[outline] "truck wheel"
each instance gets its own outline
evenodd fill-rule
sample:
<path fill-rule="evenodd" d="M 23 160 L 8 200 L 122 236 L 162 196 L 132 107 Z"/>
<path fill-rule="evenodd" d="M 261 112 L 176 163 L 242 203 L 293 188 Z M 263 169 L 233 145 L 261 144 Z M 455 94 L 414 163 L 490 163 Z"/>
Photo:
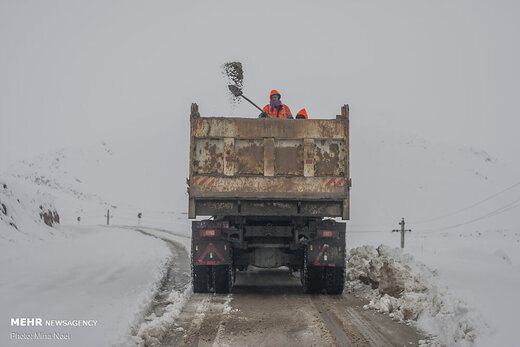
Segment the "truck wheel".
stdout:
<path fill-rule="evenodd" d="M 323 288 L 322 285 L 323 281 L 322 280 L 322 272 L 323 272 L 321 267 L 307 266 L 302 269 L 303 275 L 303 289 L 304 293 L 311 294 L 316 293 L 320 293 Z"/>
<path fill-rule="evenodd" d="M 304 258 L 303 265 L 300 271 L 300 276 L 303 288 L 304 293 L 310 294 L 315 293 L 320 293 L 322 289 L 322 267 L 309 266 L 307 262 L 308 253 L 307 248 L 304 253 Z"/>
<path fill-rule="evenodd" d="M 326 269 L 325 280 L 325 287 L 327 294 L 334 295 L 338 295 L 342 293 L 344 288 L 345 278 L 345 269 L 341 267 L 330 267 Z"/>
<path fill-rule="evenodd" d="M 222 294 L 230 293 L 232 289 L 233 281 L 232 265 L 219 265 L 217 266 L 212 266 L 213 278 L 213 287 L 215 292 Z"/>
<path fill-rule="evenodd" d="M 210 281 L 210 270 L 208 266 L 198 266 L 192 265 L 192 277 L 193 291 L 196 293 L 206 293 L 210 292 L 210 285 L 209 287 Z"/>

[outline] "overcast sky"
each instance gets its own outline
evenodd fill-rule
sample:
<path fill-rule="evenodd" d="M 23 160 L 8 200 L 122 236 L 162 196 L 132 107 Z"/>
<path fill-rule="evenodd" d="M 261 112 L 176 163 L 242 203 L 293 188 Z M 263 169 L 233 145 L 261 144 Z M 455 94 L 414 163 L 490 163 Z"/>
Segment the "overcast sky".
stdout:
<path fill-rule="evenodd" d="M 169 133 L 179 140 L 179 146 L 171 151 L 187 150 L 189 106 L 191 102 L 198 102 L 203 116 L 257 116 L 259 112 L 246 103 L 232 108 L 220 67 L 226 61 L 242 61 L 245 72 L 244 94 L 264 106 L 271 88 L 280 90 L 283 101 L 295 112 L 305 106 L 311 118 L 333 117 L 343 103 L 350 103 L 353 135 L 357 121 L 402 128 L 430 139 L 477 146 L 506 161 L 514 161 L 519 148 L 520 112 L 520 3 L 516 1 L 441 0 L 437 1 L 301 1 L 53 1 L 0 0 L 0 173 L 13 161 L 57 148 L 159 133 Z"/>

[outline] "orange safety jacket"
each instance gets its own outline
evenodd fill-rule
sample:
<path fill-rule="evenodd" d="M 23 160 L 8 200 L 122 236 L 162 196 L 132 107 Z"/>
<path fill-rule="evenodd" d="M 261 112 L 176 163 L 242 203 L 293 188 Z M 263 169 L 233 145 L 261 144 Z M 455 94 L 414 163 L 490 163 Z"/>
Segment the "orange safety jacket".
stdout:
<path fill-rule="evenodd" d="M 269 117 L 274 118 L 276 118 L 285 119 L 291 116 L 292 116 L 292 114 L 288 106 L 284 104 L 281 104 L 281 109 L 277 108 L 276 107 L 273 111 L 271 108 L 270 103 L 263 108 L 263 111 L 267 113 Z"/>

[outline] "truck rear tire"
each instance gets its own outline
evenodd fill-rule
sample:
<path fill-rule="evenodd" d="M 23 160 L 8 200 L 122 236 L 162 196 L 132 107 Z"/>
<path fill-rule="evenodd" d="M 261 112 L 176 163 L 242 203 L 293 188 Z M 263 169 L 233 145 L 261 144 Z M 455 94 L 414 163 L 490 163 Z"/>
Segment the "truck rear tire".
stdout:
<path fill-rule="evenodd" d="M 303 289 L 304 293 L 311 294 L 316 294 L 321 292 L 323 288 L 322 273 L 322 269 L 317 267 L 311 266 L 306 266 L 302 268 L 302 273 L 301 275 L 303 280 L 302 281 Z"/>
<path fill-rule="evenodd" d="M 231 265 L 219 265 L 217 266 L 212 266 L 213 286 L 215 293 L 224 294 L 230 293 L 232 289 L 233 281 L 233 276 L 232 269 Z"/>
<path fill-rule="evenodd" d="M 309 266 L 307 261 L 308 253 L 308 249 L 305 249 L 304 254 L 304 260 L 300 275 L 301 280 L 303 288 L 303 292 L 309 294 L 320 293 L 322 289 L 322 269 L 314 266 Z"/>
<path fill-rule="evenodd" d="M 324 268 L 325 272 L 325 288 L 328 294 L 333 295 L 337 295 L 342 294 L 344 288 L 345 276 L 345 272 L 344 268 L 338 267 L 327 267 L 329 268 Z"/>
<path fill-rule="evenodd" d="M 205 265 L 193 266 L 192 274 L 193 288 L 194 293 L 208 293 L 213 292 L 221 294 L 230 293 L 232 289 L 233 279 L 232 267 L 228 265 L 209 266 Z"/>
<path fill-rule="evenodd" d="M 209 266 L 201 265 L 197 266 L 193 265 L 192 268 L 192 275 L 193 291 L 196 293 L 206 293 L 210 292 L 210 271 Z"/>

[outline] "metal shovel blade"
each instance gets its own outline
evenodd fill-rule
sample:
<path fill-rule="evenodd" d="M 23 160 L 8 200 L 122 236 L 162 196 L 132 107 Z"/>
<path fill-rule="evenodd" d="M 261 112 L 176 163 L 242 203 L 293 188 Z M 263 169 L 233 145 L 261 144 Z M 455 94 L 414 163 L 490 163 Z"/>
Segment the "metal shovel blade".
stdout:
<path fill-rule="evenodd" d="M 235 85 L 228 85 L 228 87 L 232 94 L 236 97 L 242 96 L 243 93 L 242 92 L 240 88 Z"/>

